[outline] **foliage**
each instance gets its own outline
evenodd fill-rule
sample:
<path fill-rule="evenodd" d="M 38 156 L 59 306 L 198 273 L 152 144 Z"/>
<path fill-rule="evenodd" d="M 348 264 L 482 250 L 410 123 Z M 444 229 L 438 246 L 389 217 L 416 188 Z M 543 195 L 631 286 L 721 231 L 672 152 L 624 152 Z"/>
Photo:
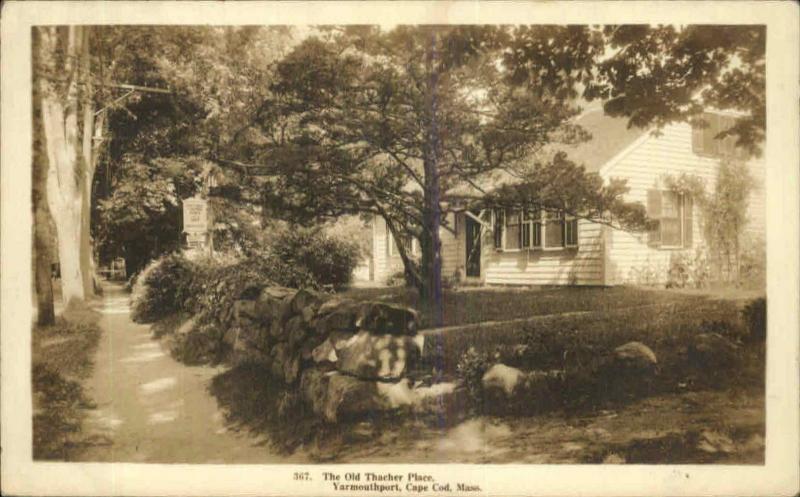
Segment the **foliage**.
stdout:
<path fill-rule="evenodd" d="M 80 382 L 91 373 L 92 357 L 98 345 L 101 331 L 96 325 L 98 314 L 86 308 L 79 308 L 74 305 L 66 309 L 53 325 L 44 327 L 34 327 L 32 334 L 32 381 L 33 403 L 33 459 L 60 460 L 69 460 L 86 440 L 81 431 L 86 409 L 91 406 Z"/>
<path fill-rule="evenodd" d="M 666 286 L 668 288 L 702 288 L 707 286 L 710 281 L 710 267 L 706 251 L 703 247 L 698 247 L 693 254 L 682 252 L 675 252 L 671 254 Z"/>
<path fill-rule="evenodd" d="M 758 298 L 748 303 L 742 310 L 742 316 L 748 328 L 749 333 L 746 337 L 751 341 L 764 343 L 766 339 L 767 327 L 767 307 L 765 298 Z"/>
<path fill-rule="evenodd" d="M 676 177 L 665 177 L 665 184 L 672 191 L 690 195 L 700 208 L 702 214 L 704 238 L 709 255 L 719 278 L 726 271 L 730 280 L 738 280 L 740 276 L 742 246 L 748 244 L 746 231 L 749 197 L 753 187 L 752 177 L 746 163 L 730 160 L 723 160 L 719 163 L 717 179 L 713 193 L 708 193 L 702 180 L 696 176 L 683 173 Z M 751 260 L 747 269 L 753 268 L 753 272 L 757 271 L 757 260 Z"/>
<path fill-rule="evenodd" d="M 271 285 L 277 285 L 298 288 L 320 288 L 313 273 L 304 266 L 284 261 L 274 255 L 252 257 L 233 263 L 222 264 L 212 259 L 205 259 L 195 263 L 188 292 L 190 296 L 183 309 L 200 315 L 201 322 L 213 325 L 221 335 L 233 325 L 233 305 L 248 288 L 259 288 Z"/>
<path fill-rule="evenodd" d="M 597 78 L 587 86 L 584 96 L 590 99 L 598 98 L 604 101 L 604 109 L 611 115 L 629 117 L 631 125 L 642 127 L 654 125 L 658 128 L 675 121 L 697 121 L 703 111 L 709 108 L 738 110 L 744 113 L 726 135 L 737 136 L 737 144 L 753 154 L 760 153 L 765 134 L 766 120 L 766 75 L 765 70 L 766 26 L 654 25 L 607 25 L 602 28 L 608 56 L 596 62 Z"/>
<path fill-rule="evenodd" d="M 307 269 L 319 285 L 330 285 L 335 288 L 341 288 L 350 283 L 354 269 L 359 263 L 361 254 L 357 242 L 326 233 L 319 229 L 290 226 L 274 235 L 270 245 L 270 252 L 278 259 L 287 264 Z"/>
<path fill-rule="evenodd" d="M 456 368 L 457 377 L 462 381 L 468 395 L 470 403 L 478 412 L 482 412 L 483 385 L 482 380 L 483 376 L 493 363 L 492 359 L 487 352 L 479 352 L 471 347 L 459 358 Z"/>
<path fill-rule="evenodd" d="M 522 186 L 557 183 L 567 159 L 543 157 L 540 167 L 528 167 L 529 158 L 552 142 L 573 143 L 589 138 L 572 120 L 581 111 L 575 103 L 579 87 L 591 80 L 594 58 L 603 53 L 602 39 L 591 28 L 582 26 L 452 26 L 448 27 L 401 26 L 386 32 L 377 27 L 338 27 L 321 30 L 303 41 L 277 63 L 270 94 L 257 121 L 266 141 L 262 152 L 254 157 L 272 177 L 263 190 L 264 204 L 268 213 L 297 221 L 353 214 L 380 215 L 397 239 L 418 238 L 422 255 L 418 271 L 402 246 L 397 251 L 423 295 L 433 292 L 429 302 L 439 301 L 441 281 L 439 226 L 447 221 L 447 213 L 465 202 L 482 202 L 485 192 L 478 186 L 499 170 L 517 168 Z M 563 188 L 538 189 L 528 187 L 525 202 L 592 216 L 610 209 L 627 212 L 620 198 L 625 188 L 616 182 L 608 188 L 595 178 Z M 584 171 L 576 165 L 569 176 L 571 180 L 582 180 Z M 617 220 L 628 221 L 625 213 L 615 216 Z M 564 200 L 564 190 L 575 194 Z"/>
<path fill-rule="evenodd" d="M 191 283 L 196 274 L 196 265 L 179 254 L 169 254 L 150 263 L 140 274 L 137 278 L 132 292 L 131 317 L 135 322 L 152 322 L 169 316 L 186 308 L 186 301 L 192 297 Z"/>

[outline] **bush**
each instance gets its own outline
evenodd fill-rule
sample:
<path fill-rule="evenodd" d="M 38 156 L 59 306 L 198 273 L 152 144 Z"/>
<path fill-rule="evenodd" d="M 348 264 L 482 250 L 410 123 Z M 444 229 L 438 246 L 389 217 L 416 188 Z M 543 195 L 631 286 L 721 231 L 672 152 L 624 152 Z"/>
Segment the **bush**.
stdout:
<path fill-rule="evenodd" d="M 195 264 L 179 254 L 169 254 L 153 261 L 140 273 L 133 284 L 132 295 L 132 319 L 136 322 L 144 323 L 158 320 L 180 311 L 192 294 L 191 286 L 197 270 Z"/>
<path fill-rule="evenodd" d="M 766 339 L 766 321 L 767 317 L 766 298 L 759 298 L 752 301 L 745 306 L 742 311 L 742 316 L 748 328 L 749 332 L 748 339 L 753 342 L 764 342 Z"/>
<path fill-rule="evenodd" d="M 484 375 L 491 365 L 492 361 L 488 353 L 484 352 L 477 352 L 474 348 L 470 347 L 460 358 L 456 367 L 457 376 L 463 383 L 466 389 L 471 406 L 479 412 L 483 411 L 483 387 L 482 380 Z"/>
<path fill-rule="evenodd" d="M 354 271 L 359 262 L 360 252 L 358 244 L 354 241 L 350 241 L 327 235 L 319 230 L 302 228 L 290 228 L 280 232 L 274 240 L 271 247 L 271 253 L 285 264 L 294 267 L 302 267 L 322 286 L 330 285 L 336 288 L 341 288 L 350 283 Z"/>

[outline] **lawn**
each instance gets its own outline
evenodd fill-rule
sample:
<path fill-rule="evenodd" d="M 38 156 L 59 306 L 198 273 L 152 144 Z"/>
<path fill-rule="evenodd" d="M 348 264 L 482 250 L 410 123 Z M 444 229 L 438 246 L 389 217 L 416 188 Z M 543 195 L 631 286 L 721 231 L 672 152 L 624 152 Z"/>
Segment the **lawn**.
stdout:
<path fill-rule="evenodd" d="M 35 327 L 32 332 L 33 439 L 33 459 L 60 460 L 69 460 L 74 451 L 80 448 L 83 441 L 81 430 L 86 408 L 91 406 L 80 383 L 92 372 L 92 358 L 99 342 L 101 332 L 97 325 L 98 313 L 88 309 L 69 308 L 65 310 L 53 326 Z"/>
<path fill-rule="evenodd" d="M 556 288 L 469 288 L 444 291 L 444 326 L 452 326 L 497 321 L 504 321 L 545 315 L 593 311 L 599 312 L 631 307 L 694 301 L 703 298 L 693 295 L 669 291 L 628 287 L 560 287 Z M 349 290 L 342 295 L 358 300 L 379 300 L 419 307 L 419 298 L 416 291 L 400 287 L 384 288 L 355 288 Z M 430 327 L 430 317 L 423 311 L 421 317 L 421 329 Z"/>

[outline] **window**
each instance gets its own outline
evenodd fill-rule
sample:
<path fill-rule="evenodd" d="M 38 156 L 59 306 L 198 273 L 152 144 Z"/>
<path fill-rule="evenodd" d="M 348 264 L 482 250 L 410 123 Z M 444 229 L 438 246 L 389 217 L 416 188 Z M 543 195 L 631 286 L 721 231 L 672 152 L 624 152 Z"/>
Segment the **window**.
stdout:
<path fill-rule="evenodd" d="M 736 147 L 736 136 L 727 136 L 724 138 L 715 138 L 719 133 L 727 130 L 734 126 L 736 121 L 735 117 L 706 112 L 702 114 L 701 119 L 706 123 L 706 127 L 702 127 L 698 124 L 693 127 L 692 138 L 692 148 L 693 152 L 699 155 L 718 157 L 721 156 L 735 156 L 742 157 L 744 153 L 743 149 Z"/>
<path fill-rule="evenodd" d="M 496 249 L 514 251 L 522 249 L 535 250 L 543 249 L 574 248 L 578 246 L 578 220 L 571 216 L 567 216 L 562 212 L 550 212 L 546 213 L 539 210 L 510 211 L 496 210 L 494 214 L 495 223 L 494 234 L 494 245 Z"/>
<path fill-rule="evenodd" d="M 521 217 L 519 211 L 513 210 L 506 211 L 506 224 L 505 249 L 511 251 L 519 250 L 522 246 L 521 240 L 522 238 L 522 228 Z"/>
<path fill-rule="evenodd" d="M 418 245 L 415 238 L 411 235 L 403 236 L 402 244 L 407 256 L 416 256 L 418 251 L 417 249 Z M 388 256 L 392 257 L 399 254 L 397 243 L 387 224 L 386 230 L 387 252 Z"/>
<path fill-rule="evenodd" d="M 564 247 L 564 236 L 565 232 L 564 225 L 565 224 L 564 215 L 562 212 L 547 212 L 545 216 L 545 248 L 551 248 Z"/>
<path fill-rule="evenodd" d="M 565 247 L 578 247 L 578 219 L 572 217 L 568 217 L 565 221 Z"/>
<path fill-rule="evenodd" d="M 648 190 L 647 214 L 654 222 L 648 236 L 649 245 L 661 248 L 687 248 L 692 246 L 693 217 L 692 200 L 688 195 L 670 191 Z"/>

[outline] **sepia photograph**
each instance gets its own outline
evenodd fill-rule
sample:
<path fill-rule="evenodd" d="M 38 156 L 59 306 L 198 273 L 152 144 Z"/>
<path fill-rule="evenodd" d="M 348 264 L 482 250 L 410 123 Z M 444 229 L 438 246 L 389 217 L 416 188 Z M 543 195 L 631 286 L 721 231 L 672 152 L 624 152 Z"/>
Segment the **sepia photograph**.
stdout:
<path fill-rule="evenodd" d="M 763 467 L 767 461 L 767 321 L 768 231 L 781 228 L 767 216 L 768 123 L 766 23 L 462 23 L 396 22 L 388 16 L 372 23 L 34 23 L 29 29 L 29 136 L 17 147 L 30 146 L 30 289 L 29 333 L 30 449 L 32 463 L 143 463 L 165 465 L 307 465 L 285 479 L 317 482 L 336 494 L 486 494 L 492 490 L 474 476 L 447 480 L 424 470 L 359 469 L 309 472 L 333 464 L 603 465 L 715 465 Z"/>

